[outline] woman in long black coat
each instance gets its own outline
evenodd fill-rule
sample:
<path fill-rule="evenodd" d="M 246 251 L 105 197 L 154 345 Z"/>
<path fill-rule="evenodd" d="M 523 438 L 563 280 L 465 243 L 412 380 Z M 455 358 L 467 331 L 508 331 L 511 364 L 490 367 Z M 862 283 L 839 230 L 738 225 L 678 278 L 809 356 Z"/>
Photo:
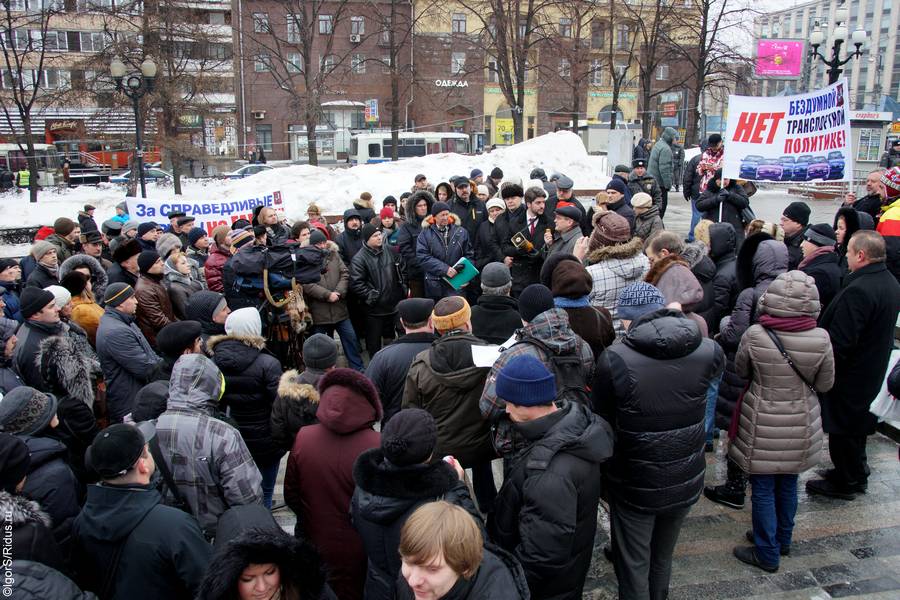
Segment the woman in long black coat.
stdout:
<path fill-rule="evenodd" d="M 726 222 L 732 224 L 736 234 L 736 247 L 738 252 L 745 238 L 744 227 L 744 222 L 741 216 L 741 212 L 750 206 L 749 199 L 740 185 L 734 180 L 730 180 L 722 177 L 722 170 L 719 169 L 712 180 L 708 183 L 707 189 L 701 195 L 696 204 L 697 209 L 703 213 L 703 218 L 716 222 Z"/>

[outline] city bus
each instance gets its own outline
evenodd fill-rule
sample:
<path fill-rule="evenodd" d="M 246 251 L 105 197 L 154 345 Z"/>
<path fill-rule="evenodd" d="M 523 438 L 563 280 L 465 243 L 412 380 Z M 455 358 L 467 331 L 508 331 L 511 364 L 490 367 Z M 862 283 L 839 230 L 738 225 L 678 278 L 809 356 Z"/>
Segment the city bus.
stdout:
<path fill-rule="evenodd" d="M 65 139 L 52 142 L 60 154 L 68 159 L 75 168 L 106 168 L 114 170 L 129 168 L 129 162 L 134 150 L 134 143 L 112 140 L 84 139 Z M 159 147 L 144 147 L 144 162 L 149 164 L 160 160 Z"/>
<path fill-rule="evenodd" d="M 37 144 L 33 144 L 38 166 L 38 184 L 43 187 L 53 186 L 62 181 L 61 162 L 55 147 L 51 144 Z M 17 144 L 7 143 L 0 143 L 0 168 L 10 171 L 14 174 L 19 171 L 28 168 L 27 154 Z"/>
<path fill-rule="evenodd" d="M 463 133 L 447 132 L 400 132 L 399 136 L 398 159 L 442 153 L 451 153 L 468 154 L 470 146 L 469 136 Z M 349 160 L 351 164 L 365 164 L 387 162 L 391 160 L 392 152 L 392 138 L 389 132 L 361 133 L 353 136 L 351 140 Z"/>

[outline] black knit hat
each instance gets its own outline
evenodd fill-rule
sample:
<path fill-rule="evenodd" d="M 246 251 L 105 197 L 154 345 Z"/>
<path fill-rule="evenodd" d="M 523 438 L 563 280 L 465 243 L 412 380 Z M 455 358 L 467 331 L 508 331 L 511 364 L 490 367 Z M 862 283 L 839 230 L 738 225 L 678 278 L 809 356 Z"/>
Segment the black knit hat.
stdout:
<path fill-rule="evenodd" d="M 397 306 L 401 321 L 406 324 L 416 324 L 426 322 L 431 316 L 434 306 L 434 301 L 426 298 L 408 298 L 399 302 Z"/>
<path fill-rule="evenodd" d="M 140 253 L 137 260 L 139 269 L 140 272 L 146 274 L 149 270 L 160 258 L 160 254 L 153 250 L 145 250 Z"/>
<path fill-rule="evenodd" d="M 156 337 L 157 348 L 163 355 L 173 358 L 181 355 L 185 350 L 193 347 L 196 341 L 201 335 L 201 325 L 198 321 L 190 320 L 172 322 L 160 329 Z"/>
<path fill-rule="evenodd" d="M 141 254 L 141 247 L 139 242 L 133 238 L 119 244 L 113 252 L 113 260 L 117 263 L 121 263 L 136 255 Z"/>
<path fill-rule="evenodd" d="M 0 273 L 6 270 L 19 264 L 17 260 L 10 258 L 0 258 Z"/>
<path fill-rule="evenodd" d="M 188 234 L 188 241 L 191 246 L 195 245 L 197 241 L 208 236 L 204 229 L 197 227 L 194 228 L 192 228 Z"/>
<path fill-rule="evenodd" d="M 361 232 L 362 238 L 363 243 L 367 243 L 369 239 L 373 235 L 378 232 L 378 228 L 374 225 L 370 223 L 366 223 L 362 228 Z"/>
<path fill-rule="evenodd" d="M 522 319 L 526 322 L 530 322 L 538 315 L 554 307 L 553 295 L 550 289 L 541 284 L 531 284 L 522 291 L 518 299 L 519 313 Z"/>
<path fill-rule="evenodd" d="M 805 240 L 818 246 L 833 246 L 837 243 L 835 231 L 830 225 L 823 223 L 808 226 L 804 234 Z"/>
<path fill-rule="evenodd" d="M 37 287 L 25 287 L 20 296 L 20 311 L 24 319 L 28 319 L 55 300 L 54 293 Z"/>
<path fill-rule="evenodd" d="M 133 287 L 123 282 L 116 282 L 108 285 L 105 291 L 104 302 L 106 306 L 114 308 L 117 307 L 130 297 L 134 296 L 135 292 Z"/>
<path fill-rule="evenodd" d="M 112 479 L 126 474 L 143 454 L 144 447 L 155 435 L 155 428 L 151 422 L 144 422 L 136 424 L 127 424 L 123 423 L 112 425 L 99 432 L 85 454 L 85 464 L 103 479 Z"/>
<path fill-rule="evenodd" d="M 433 204 L 431 210 L 431 215 L 436 216 L 444 211 L 449 211 L 450 209 L 449 205 L 445 202 L 438 201 Z"/>
<path fill-rule="evenodd" d="M 189 297 L 185 311 L 185 316 L 189 319 L 200 322 L 211 322 L 215 314 L 226 307 L 226 301 L 223 295 L 220 293 L 208 290 L 201 290 L 194 293 Z"/>
<path fill-rule="evenodd" d="M 159 228 L 157 224 L 152 222 L 146 222 L 140 224 L 137 229 L 137 237 L 140 238 L 150 232 L 155 230 Z"/>
<path fill-rule="evenodd" d="M 432 456 L 437 443 L 437 431 L 435 421 L 431 414 L 424 410 L 416 408 L 408 408 L 400 411 L 393 416 L 384 427 L 381 433 L 381 449 L 384 456 L 390 463 L 401 467 L 424 463 Z"/>
<path fill-rule="evenodd" d="M 503 170 L 498 167 L 494 167 L 490 173 L 490 178 L 495 179 L 502 179 L 504 175 Z"/>
<path fill-rule="evenodd" d="M 82 272 L 73 270 L 66 274 L 60 281 L 60 285 L 66 289 L 74 297 L 80 296 L 85 290 L 87 283 L 90 279 L 90 277 Z"/>
<path fill-rule="evenodd" d="M 313 228 L 310 234 L 309 241 L 309 245 L 314 246 L 320 243 L 326 242 L 327 238 L 321 230 L 317 228 Z"/>
<path fill-rule="evenodd" d="M 796 201 L 789 204 L 783 211 L 783 215 L 793 221 L 801 225 L 808 226 L 811 210 L 810 208 L 805 202 Z"/>
<path fill-rule="evenodd" d="M 6 433 L 0 433 L 0 489 L 14 495 L 17 484 L 27 475 L 30 464 L 30 454 L 28 448 L 24 442 L 16 436 Z"/>

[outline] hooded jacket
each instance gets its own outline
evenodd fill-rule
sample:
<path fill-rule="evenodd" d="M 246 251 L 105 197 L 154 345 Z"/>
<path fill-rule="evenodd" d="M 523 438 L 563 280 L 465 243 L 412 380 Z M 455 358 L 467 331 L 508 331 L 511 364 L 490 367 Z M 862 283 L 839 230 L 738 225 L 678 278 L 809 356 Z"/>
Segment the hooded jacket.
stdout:
<path fill-rule="evenodd" d="M 297 433 L 302 427 L 317 423 L 316 412 L 319 400 L 319 394 L 315 386 L 304 382 L 300 373 L 293 369 L 282 374 L 279 381 L 276 398 L 272 408 L 270 422 L 272 443 L 277 447 L 282 454 L 289 451 L 292 447 Z"/>
<path fill-rule="evenodd" d="M 382 421 L 382 428 L 397 412 L 401 411 L 405 382 L 411 365 L 418 354 L 430 348 L 432 343 L 438 338 L 434 333 L 420 332 L 407 334 L 394 341 L 377 352 L 368 365 L 365 374 L 373 383 L 378 391 L 384 411 L 384 417 Z"/>
<path fill-rule="evenodd" d="M 158 419 L 156 429 L 160 448 L 181 494 L 190 507 L 202 530 L 213 531 L 219 516 L 230 506 L 262 503 L 261 475 L 238 431 L 226 423 L 213 417 L 221 395 L 224 378 L 213 362 L 201 354 L 184 355 L 176 362 L 171 376 L 167 409 Z"/>
<path fill-rule="evenodd" d="M 830 246 L 829 249 L 814 256 L 808 261 L 804 258 L 799 264 L 798 269 L 813 278 L 819 293 L 819 298 L 823 312 L 840 290 L 842 274 L 837 253 Z"/>
<path fill-rule="evenodd" d="M 673 144 L 677 134 L 676 130 L 670 127 L 666 127 L 651 149 L 647 167 L 647 173 L 656 179 L 662 190 L 669 190 L 672 186 L 674 182 L 674 175 Z"/>
<path fill-rule="evenodd" d="M 460 294 L 443 280 L 449 268 L 454 266 L 464 257 L 474 261 L 474 256 L 468 233 L 464 228 L 457 224 L 459 218 L 451 213 L 447 229 L 446 239 L 438 230 L 433 216 L 427 217 L 423 222 L 423 229 L 417 239 L 416 252 L 416 258 L 424 273 L 425 283 L 425 296 L 434 299 L 439 299 L 445 296 Z"/>
<path fill-rule="evenodd" d="M 706 317 L 709 325 L 710 335 L 718 334 L 721 318 L 731 314 L 741 289 L 738 285 L 736 270 L 736 235 L 733 225 L 726 223 L 717 223 L 710 226 L 709 230 L 710 244 L 709 257 L 715 264 L 715 274 L 712 281 L 714 298 L 714 303 Z"/>
<path fill-rule="evenodd" d="M 585 259 L 585 265 L 594 283 L 589 297 L 592 305 L 610 310 L 616 335 L 620 336 L 624 331 L 618 315 L 618 298 L 621 291 L 629 285 L 643 279 L 649 269 L 649 261 L 642 251 L 643 245 L 641 238 L 633 237 L 628 242 L 599 248 L 589 253 Z"/>
<path fill-rule="evenodd" d="M 617 501 L 638 512 L 656 514 L 690 506 L 696 502 L 702 490 L 706 465 L 703 452 L 705 437 L 705 409 L 708 385 L 722 373 L 725 359 L 721 348 L 712 340 L 703 338 L 695 321 L 689 320 L 678 310 L 661 309 L 645 315 L 634 321 L 623 339 L 609 347 L 599 359 L 592 392 L 595 411 L 609 420 L 616 433 L 616 448 L 607 472 L 610 492 Z"/>
<path fill-rule="evenodd" d="M 633 150 L 633 160 L 641 159 L 644 160 L 648 160 L 650 155 L 650 150 L 647 149 L 648 140 L 644 138 L 640 138 Z"/>
<path fill-rule="evenodd" d="M 340 250 L 341 257 L 345 264 L 350 265 L 354 256 L 361 250 L 364 245 L 362 238 L 362 225 L 368 221 L 361 221 L 360 227 L 354 230 L 347 227 L 348 221 L 352 218 L 361 218 L 360 214 L 356 209 L 351 209 L 344 212 L 343 217 L 343 231 L 339 234 L 335 240 Z"/>
<path fill-rule="evenodd" d="M 430 349 L 419 354 L 410 367 L 403 394 L 403 408 L 420 408 L 430 413 L 435 419 L 437 430 L 437 444 L 434 451 L 435 456 L 453 455 L 466 468 L 491 460 L 495 456 L 491 445 L 489 423 L 482 419 L 478 406 L 488 369 L 474 366 L 472 355 L 472 346 L 487 345 L 472 334 L 455 331 L 445 333 L 433 343 Z"/>
<path fill-rule="evenodd" d="M 843 218 L 845 225 L 845 231 L 843 242 L 836 245 L 835 248 L 838 255 L 838 263 L 842 274 L 841 276 L 842 280 L 846 277 L 849 271 L 846 256 L 848 243 L 853 234 L 860 229 L 866 229 L 875 230 L 874 222 L 867 213 L 858 211 L 852 207 L 846 206 L 842 206 L 836 213 L 833 224 L 833 228 L 837 231 L 840 219 Z"/>
<path fill-rule="evenodd" d="M 641 214 L 635 213 L 634 220 L 634 235 L 643 241 L 643 247 L 645 251 L 653 236 L 665 229 L 659 214 L 659 206 L 651 206 L 648 210 Z"/>
<path fill-rule="evenodd" d="M 210 338 L 207 345 L 212 355 L 212 359 L 225 378 L 225 390 L 219 402 L 230 418 L 237 422 L 240 434 L 257 465 L 267 466 L 280 459 L 284 452 L 273 440 L 270 421 L 273 404 L 277 396 L 282 371 L 280 362 L 265 349 L 265 338 L 258 336 L 245 336 L 225 335 Z"/>
<path fill-rule="evenodd" d="M 149 381 L 160 359 L 154 352 L 136 324 L 134 317 L 121 312 L 113 308 L 106 308 L 97 332 L 97 351 L 107 388 L 107 404 L 111 423 L 121 422 L 122 418 L 130 412 L 137 392 Z"/>
<path fill-rule="evenodd" d="M 593 552 L 601 487 L 601 464 L 613 454 L 613 434 L 608 423 L 581 404 L 567 403 L 554 413 L 534 421 L 516 424 L 516 429 L 531 443 L 511 460 L 507 475 L 496 499 L 494 516 L 488 524 L 492 539 L 501 547 L 515 555 L 524 569 L 532 597 L 544 599 L 580 599 Z"/>
<path fill-rule="evenodd" d="M 317 414 L 320 423 L 300 428 L 289 457 L 284 482 L 284 500 L 297 516 L 296 534 L 303 533 L 319 550 L 329 573 L 329 581 L 337 596 L 343 600 L 362 598 L 366 569 L 366 555 L 360 538 L 350 521 L 350 503 L 354 488 L 352 472 L 354 462 L 362 452 L 380 446 L 380 435 L 371 428 L 383 416 L 376 389 L 363 375 L 349 369 L 335 369 L 327 373 L 319 382 L 320 399 Z"/>
<path fill-rule="evenodd" d="M 318 325 L 332 325 L 349 318 L 347 303 L 350 276 L 348 267 L 341 261 L 338 244 L 328 241 L 325 252 L 326 256 L 321 276 L 318 282 L 303 284 L 302 289 L 314 323 Z M 336 302 L 329 302 L 328 299 L 333 292 L 339 293 L 340 299 Z"/>
<path fill-rule="evenodd" d="M 0 284 L 0 294 L 5 304 L 3 315 L 7 318 L 15 320 L 21 323 L 25 321 L 21 314 L 19 295 L 22 285 L 21 281 L 10 282 L 8 281 L 2 281 Z"/>
<path fill-rule="evenodd" d="M 744 223 L 741 217 L 741 211 L 750 205 L 749 199 L 736 181 L 731 181 L 727 188 L 723 189 L 718 185 L 715 178 L 709 181 L 706 189 L 696 203 L 697 210 L 703 213 L 702 218 L 715 222 L 726 222 L 733 225 L 739 250 L 744 240 Z"/>
<path fill-rule="evenodd" d="M 742 470 L 751 474 L 799 474 L 820 463 L 823 438 L 819 400 L 788 364 L 762 325 L 756 324 L 750 327 L 741 339 L 735 360 L 739 375 L 751 380 L 740 407 L 737 435 L 730 445 L 728 454 Z M 835 367 L 830 338 L 824 329 L 814 328 L 806 331 L 773 331 L 796 367 L 820 394 L 827 391 L 833 386 Z M 781 275 L 773 281 L 759 301 L 759 314 L 783 318 L 800 317 L 818 318 L 820 304 L 813 280 L 799 271 L 791 271 Z"/>
<path fill-rule="evenodd" d="M 734 408 L 747 381 L 737 373 L 734 356 L 741 338 L 749 327 L 758 320 L 757 303 L 772 281 L 779 275 L 787 270 L 788 255 L 786 246 L 763 233 L 758 233 L 749 237 L 741 248 L 737 262 L 737 279 L 742 291 L 737 298 L 734 309 L 728 319 L 720 322 L 720 331 L 717 340 L 725 352 L 728 359 L 724 376 L 719 388 L 719 393 L 716 410 L 716 426 L 723 429 L 728 429 Z"/>
<path fill-rule="evenodd" d="M 415 206 L 420 200 L 425 199 L 428 210 L 425 216 L 430 215 L 431 208 L 435 201 L 434 196 L 427 190 L 418 190 L 406 199 L 406 222 L 401 225 L 398 234 L 398 241 L 399 251 L 410 279 L 421 279 L 425 276 L 416 256 L 417 246 L 417 240 L 422 231 L 422 221 L 416 216 Z"/>
<path fill-rule="evenodd" d="M 65 571 L 67 566 L 60 548 L 51 530 L 52 524 L 51 518 L 41 507 L 39 503 L 22 496 L 0 491 L 0 511 L 5 516 L 6 522 L 11 528 L 11 555 L 3 558 L 34 561 L 60 571 Z"/>
<path fill-rule="evenodd" d="M 109 485 L 101 483 L 89 486 L 87 500 L 73 527 L 76 538 L 79 571 L 85 588 L 100 594 L 106 576 L 112 576 L 109 599 L 164 598 L 189 600 L 194 597 L 209 563 L 211 548 L 204 538 L 195 520 L 183 511 L 163 505 L 158 491 L 151 486 L 129 485 Z M 121 545 L 121 555 L 114 573 L 110 573 L 116 550 Z"/>
<path fill-rule="evenodd" d="M 387 248 L 371 248 L 366 244 L 354 257 L 350 265 L 350 285 L 354 294 L 361 299 L 368 313 L 374 316 L 384 316 L 396 314 L 398 302 L 404 298 L 406 293 L 401 277 L 399 258 Z"/>
<path fill-rule="evenodd" d="M 510 338 L 514 332 L 522 326 L 522 321 L 518 309 L 518 300 L 509 296 L 502 296 L 481 294 L 476 305 L 471 307 L 471 322 L 473 335 L 491 344 L 501 344 Z"/>
<path fill-rule="evenodd" d="M 297 598 L 301 600 L 337 600 L 326 582 L 322 561 L 315 548 L 307 541 L 284 534 L 275 534 L 257 528 L 243 533 L 231 541 L 215 554 L 197 595 L 197 600 L 231 600 L 237 597 L 237 585 L 243 570 L 251 564 L 265 564 L 271 562 L 278 565 L 282 583 L 286 588 L 286 593 L 280 598 L 287 600 Z"/>
<path fill-rule="evenodd" d="M 209 290 L 223 293 L 224 289 L 223 280 L 223 269 L 225 264 L 232 255 L 228 252 L 215 246 L 210 249 L 209 256 L 203 266 L 205 278 Z"/>
<path fill-rule="evenodd" d="M 91 256 L 84 254 L 75 254 L 64 261 L 61 261 L 58 272 L 59 279 L 61 280 L 68 274 L 76 269 L 86 267 L 90 270 L 91 278 L 91 286 L 92 292 L 95 298 L 103 298 L 108 284 L 108 275 L 102 263 L 97 259 Z"/>
<path fill-rule="evenodd" d="M 400 467 L 389 462 L 378 447 L 362 453 L 354 465 L 353 476 L 356 484 L 351 503 L 351 516 L 355 529 L 359 532 L 367 553 L 368 565 L 365 589 L 367 600 L 394 600 L 395 586 L 401 567 L 401 559 L 399 553 L 400 532 L 408 517 L 422 504 L 440 499 L 462 507 L 480 522 L 480 516 L 471 499 L 465 482 L 460 480 L 454 469 L 443 460 L 435 459 L 428 463 Z"/>

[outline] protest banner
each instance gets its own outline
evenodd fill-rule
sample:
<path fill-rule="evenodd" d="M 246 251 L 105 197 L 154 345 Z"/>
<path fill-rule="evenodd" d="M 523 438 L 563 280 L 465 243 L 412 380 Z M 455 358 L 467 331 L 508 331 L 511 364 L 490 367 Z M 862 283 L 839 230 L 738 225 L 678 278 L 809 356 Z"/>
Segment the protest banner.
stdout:
<path fill-rule="evenodd" d="M 127 207 L 130 218 L 138 222 L 155 222 L 161 225 L 168 225 L 169 221 L 167 216 L 170 212 L 179 211 L 196 218 L 195 227 L 202 228 L 209 233 L 219 225 L 230 225 L 240 218 L 250 221 L 257 206 L 269 206 L 279 212 L 284 213 L 284 203 L 280 190 L 274 192 L 237 200 L 226 199 L 206 200 L 193 199 L 188 197 L 176 197 L 164 199 L 147 199 L 130 197 L 126 198 Z"/>
<path fill-rule="evenodd" d="M 853 176 L 849 111 L 846 79 L 842 80 L 823 89 L 799 95 L 776 97 L 729 96 L 723 174 L 726 178 L 756 181 L 789 182 L 824 181 L 850 181 Z"/>

